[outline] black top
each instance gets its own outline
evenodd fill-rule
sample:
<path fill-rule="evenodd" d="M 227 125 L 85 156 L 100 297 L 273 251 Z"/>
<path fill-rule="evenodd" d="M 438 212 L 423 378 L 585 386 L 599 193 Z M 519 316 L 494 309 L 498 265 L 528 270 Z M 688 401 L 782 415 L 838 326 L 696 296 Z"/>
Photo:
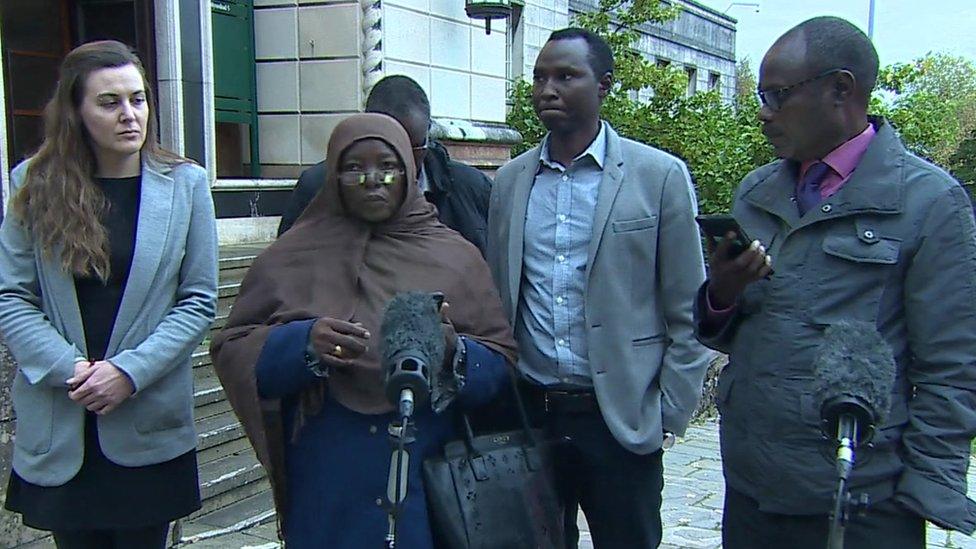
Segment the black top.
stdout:
<path fill-rule="evenodd" d="M 438 217 L 443 224 L 456 231 L 485 254 L 488 211 L 492 182 L 477 169 L 462 163 L 451 160 L 445 147 L 436 141 L 432 141 L 423 164 L 430 188 L 424 197 L 438 209 Z M 279 236 L 289 229 L 302 213 L 324 184 L 326 176 L 325 162 L 323 161 L 302 173 L 290 198 L 286 210 L 282 215 L 278 231 Z"/>
<path fill-rule="evenodd" d="M 95 183 L 102 191 L 109 207 L 103 216 L 103 223 L 109 236 L 110 248 L 110 279 L 104 284 L 97 276 L 75 277 L 75 286 L 85 334 L 87 356 L 91 361 L 104 359 L 128 277 L 134 252 L 140 201 L 141 177 L 112 179 L 106 178 L 95 179 Z"/>
<path fill-rule="evenodd" d="M 114 463 L 103 453 L 99 443 L 97 415 L 86 411 L 84 439 L 85 451 L 82 468 L 75 477 L 61 486 L 43 487 L 27 482 L 12 470 L 6 493 L 5 508 L 22 514 L 23 523 L 38 529 L 51 530 L 125 529 L 160 525 L 189 514 L 200 508 L 196 454 L 193 450 L 166 462 L 139 467 L 125 467 Z M 141 191 L 141 177 L 114 179 L 99 179 L 95 181 L 106 197 L 108 208 L 101 219 L 108 233 L 110 248 L 110 275 L 107 283 L 96 277 L 75 277 L 75 286 L 85 334 L 88 359 L 104 360 L 134 256 Z"/>

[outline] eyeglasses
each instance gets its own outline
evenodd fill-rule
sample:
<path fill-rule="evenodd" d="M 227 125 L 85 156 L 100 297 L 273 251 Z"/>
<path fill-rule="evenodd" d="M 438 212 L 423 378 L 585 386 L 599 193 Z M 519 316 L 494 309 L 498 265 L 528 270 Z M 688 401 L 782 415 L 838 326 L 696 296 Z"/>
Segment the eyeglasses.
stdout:
<path fill-rule="evenodd" d="M 340 183 L 349 186 L 364 186 L 368 180 L 372 179 L 372 181 L 381 185 L 392 185 L 405 174 L 404 170 L 397 169 L 395 170 L 384 170 L 367 172 L 359 171 L 351 171 L 341 172 L 338 177 Z"/>
<path fill-rule="evenodd" d="M 791 95 L 798 88 L 830 75 L 847 70 L 847 69 L 836 68 L 830 69 L 810 78 L 784 87 L 764 90 L 757 87 L 757 92 L 763 105 L 767 106 L 774 111 L 779 111 L 784 103 Z"/>
<path fill-rule="evenodd" d="M 430 142 L 429 128 L 428 132 L 425 136 L 425 140 L 421 145 L 417 146 L 413 146 L 411 147 L 413 151 L 418 152 L 426 151 L 429 148 Z"/>

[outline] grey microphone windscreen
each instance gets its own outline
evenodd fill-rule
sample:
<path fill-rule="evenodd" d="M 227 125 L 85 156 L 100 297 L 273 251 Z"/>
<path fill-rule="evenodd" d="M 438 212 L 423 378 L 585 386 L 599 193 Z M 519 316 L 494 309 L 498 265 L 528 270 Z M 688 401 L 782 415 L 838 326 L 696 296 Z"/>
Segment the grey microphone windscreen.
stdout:
<path fill-rule="evenodd" d="M 862 321 L 844 320 L 827 327 L 817 358 L 813 362 L 813 390 L 814 402 L 819 403 L 842 396 L 853 397 L 861 401 L 873 414 L 877 426 L 883 425 L 889 412 L 896 368 L 892 350 L 872 323 Z"/>
<path fill-rule="evenodd" d="M 428 366 L 439 365 L 443 362 L 445 350 L 444 336 L 440 326 L 441 320 L 436 300 L 431 293 L 414 291 L 400 293 L 394 296 L 387 305 L 381 325 L 381 357 L 383 367 L 387 372 L 398 354 L 405 352 L 420 353 L 427 361 Z"/>

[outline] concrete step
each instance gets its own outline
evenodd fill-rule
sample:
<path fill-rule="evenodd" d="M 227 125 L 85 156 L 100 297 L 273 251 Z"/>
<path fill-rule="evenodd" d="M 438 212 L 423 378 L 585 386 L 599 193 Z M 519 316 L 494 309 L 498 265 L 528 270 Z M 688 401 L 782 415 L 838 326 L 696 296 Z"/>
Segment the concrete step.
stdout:
<path fill-rule="evenodd" d="M 193 517 L 181 524 L 181 534 L 180 538 L 181 546 L 190 546 L 212 540 L 207 547 L 232 547 L 222 542 L 234 537 L 230 534 L 260 525 L 274 522 L 276 517 L 270 490 L 264 490 L 212 512 Z"/>
<path fill-rule="evenodd" d="M 233 412 L 211 363 L 209 348 L 212 338 L 225 324 L 244 277 L 253 260 L 265 246 L 223 247 L 219 253 L 219 275 L 217 311 L 216 318 L 206 338 L 197 348 L 191 358 L 194 380 L 194 414 L 198 438 L 197 457 L 198 461 L 202 508 L 182 523 L 194 525 L 196 520 L 206 517 L 205 521 L 186 531 L 182 537 L 202 535 L 207 536 L 206 532 L 240 523 L 252 526 L 273 517 L 268 481 L 264 470 L 257 460 L 242 427 Z"/>
<path fill-rule="evenodd" d="M 243 428 L 232 411 L 228 411 L 200 420 L 196 422 L 198 441 L 197 452 L 203 452 L 225 443 L 233 441 L 244 436 L 244 432 Z"/>
<path fill-rule="evenodd" d="M 240 451 L 199 466 L 201 498 L 205 500 L 211 499 L 244 485 L 258 481 L 266 476 L 265 472 L 252 451 Z"/>
<path fill-rule="evenodd" d="M 232 298 L 237 296 L 240 286 L 240 281 L 222 281 L 218 285 L 218 299 Z"/>
<path fill-rule="evenodd" d="M 205 513 L 190 517 L 190 521 L 216 528 L 227 528 L 248 518 L 262 515 L 274 509 L 273 499 L 270 488 L 256 492 L 235 502 L 221 508 L 215 512 Z"/>
<path fill-rule="evenodd" d="M 201 517 L 235 504 L 252 496 L 261 492 L 270 490 L 270 483 L 265 475 L 252 482 L 246 483 L 235 486 L 231 485 L 230 488 L 209 498 L 203 499 L 201 509 L 188 517 L 191 520 Z"/>
<path fill-rule="evenodd" d="M 223 388 L 216 376 L 209 376 L 200 379 L 199 382 L 195 381 L 194 392 L 194 414 L 196 422 L 208 418 L 230 410 L 230 406 Z"/>
<path fill-rule="evenodd" d="M 209 353 L 209 342 L 205 342 L 200 344 L 191 356 L 191 364 L 194 369 L 206 366 L 210 366 L 212 363 Z"/>
<path fill-rule="evenodd" d="M 218 445 L 213 446 L 204 450 L 198 450 L 197 457 L 199 466 L 234 454 L 253 451 L 249 441 L 245 436 L 240 438 L 228 441 Z"/>
<path fill-rule="evenodd" d="M 193 380 L 195 389 L 198 388 L 208 388 L 213 387 L 214 384 L 219 384 L 217 376 L 215 371 L 209 363 L 209 358 L 207 362 L 193 369 Z"/>
<path fill-rule="evenodd" d="M 270 243 L 256 243 L 256 244 L 225 246 L 221 246 L 218 252 L 218 260 L 221 269 L 226 268 L 231 268 L 250 265 L 254 258 L 262 252 Z"/>

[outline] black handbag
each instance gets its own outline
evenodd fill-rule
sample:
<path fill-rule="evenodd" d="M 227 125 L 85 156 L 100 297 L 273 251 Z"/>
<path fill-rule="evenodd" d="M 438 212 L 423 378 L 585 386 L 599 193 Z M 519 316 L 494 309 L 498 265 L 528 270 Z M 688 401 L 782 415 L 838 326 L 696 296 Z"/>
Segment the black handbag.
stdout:
<path fill-rule="evenodd" d="M 556 493 L 548 444 L 544 444 L 542 433 L 531 429 L 524 406 L 513 376 L 512 383 L 522 428 L 518 430 L 475 436 L 467 416 L 461 413 L 463 439 L 445 444 L 443 455 L 427 458 L 423 464 L 423 477 L 432 531 L 437 549 L 562 549 L 564 545 L 563 507 Z"/>

